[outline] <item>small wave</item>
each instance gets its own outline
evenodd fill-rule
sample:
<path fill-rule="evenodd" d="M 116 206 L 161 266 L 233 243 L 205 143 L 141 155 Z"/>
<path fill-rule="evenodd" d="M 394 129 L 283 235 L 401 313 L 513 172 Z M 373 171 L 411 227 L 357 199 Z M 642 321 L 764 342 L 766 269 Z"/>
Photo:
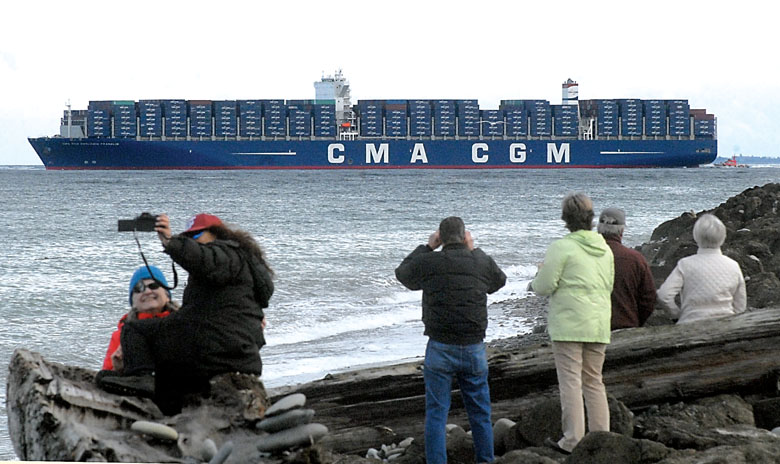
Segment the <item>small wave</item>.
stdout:
<path fill-rule="evenodd" d="M 266 339 L 269 344 L 280 345 L 300 343 L 370 329 L 391 326 L 419 319 L 421 315 L 420 305 L 398 305 L 389 307 L 381 312 L 362 313 L 361 308 L 354 308 L 354 315 L 323 321 L 308 319 L 299 319 L 283 328 L 275 330 L 270 324 L 266 331 Z M 340 312 L 344 313 L 343 307 Z"/>
<path fill-rule="evenodd" d="M 0 170 L 17 170 L 15 171 L 22 170 L 45 170 L 45 167 L 42 165 L 0 165 Z"/>
<path fill-rule="evenodd" d="M 419 303 L 421 299 L 421 292 L 417 291 L 402 290 L 402 291 L 395 292 L 389 295 L 381 297 L 378 299 L 377 303 L 381 305 L 387 305 L 406 304 Z"/>

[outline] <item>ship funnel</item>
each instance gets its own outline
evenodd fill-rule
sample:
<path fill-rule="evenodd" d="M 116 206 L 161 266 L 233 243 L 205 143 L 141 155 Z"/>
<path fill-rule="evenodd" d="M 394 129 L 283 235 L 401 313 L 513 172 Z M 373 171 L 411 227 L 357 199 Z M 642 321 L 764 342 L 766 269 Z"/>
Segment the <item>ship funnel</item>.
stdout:
<path fill-rule="evenodd" d="M 578 105 L 578 83 L 569 78 L 562 85 L 562 105 Z"/>

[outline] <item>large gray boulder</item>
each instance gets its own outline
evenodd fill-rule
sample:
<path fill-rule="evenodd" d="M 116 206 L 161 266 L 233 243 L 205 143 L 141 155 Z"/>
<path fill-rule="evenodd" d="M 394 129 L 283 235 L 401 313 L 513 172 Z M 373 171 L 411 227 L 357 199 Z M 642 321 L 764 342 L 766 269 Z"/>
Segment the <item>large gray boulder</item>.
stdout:
<path fill-rule="evenodd" d="M 735 445 L 743 444 L 754 437 L 753 430 L 756 430 L 751 406 L 740 397 L 735 395 L 720 395 L 715 397 L 707 398 L 690 403 L 666 404 L 648 411 L 637 418 L 636 436 L 652 440 L 672 448 L 701 450 L 726 444 Z"/>
<path fill-rule="evenodd" d="M 515 439 L 503 443 L 506 449 L 516 449 L 528 446 L 543 446 L 546 438 L 551 438 L 557 441 L 562 436 L 561 419 L 561 409 L 559 396 L 555 395 L 537 402 L 528 410 L 523 413 L 513 428 Z M 612 396 L 608 394 L 608 400 L 610 411 L 610 428 L 612 432 L 632 436 L 634 427 L 634 417 L 632 412 L 623 404 Z"/>
<path fill-rule="evenodd" d="M 780 464 L 780 453 L 776 446 L 771 444 L 759 443 L 739 447 L 729 446 L 720 446 L 696 453 L 690 452 L 680 452 L 664 460 L 658 461 L 658 464 L 712 464 L 716 463 L 733 464 Z"/>
<path fill-rule="evenodd" d="M 611 432 L 595 432 L 587 434 L 579 444 L 573 450 L 566 464 L 615 464 L 620 463 L 643 464 L 653 464 L 675 454 L 677 452 L 661 444 L 648 440 L 631 438 L 627 436 Z"/>
<path fill-rule="evenodd" d="M 768 398 L 755 402 L 753 405 L 753 410 L 756 426 L 764 429 L 771 430 L 779 426 L 780 426 L 780 398 Z"/>

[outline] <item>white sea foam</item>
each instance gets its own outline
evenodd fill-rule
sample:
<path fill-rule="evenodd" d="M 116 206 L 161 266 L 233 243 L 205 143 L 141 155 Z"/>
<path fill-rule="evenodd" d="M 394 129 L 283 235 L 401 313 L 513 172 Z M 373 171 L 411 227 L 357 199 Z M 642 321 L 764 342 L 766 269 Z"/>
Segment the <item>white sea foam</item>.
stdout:
<path fill-rule="evenodd" d="M 301 318 L 277 328 L 270 318 L 266 331 L 266 340 L 269 345 L 280 345 L 293 344 L 331 337 L 351 332 L 378 328 L 400 324 L 420 318 L 421 310 L 417 307 L 409 305 L 398 305 L 379 312 L 374 308 L 370 313 L 358 307 L 345 308 L 344 306 L 339 307 L 339 312 L 344 316 L 337 318 L 328 318 L 322 317 L 315 320 Z M 327 307 L 322 309 L 327 311 Z"/>

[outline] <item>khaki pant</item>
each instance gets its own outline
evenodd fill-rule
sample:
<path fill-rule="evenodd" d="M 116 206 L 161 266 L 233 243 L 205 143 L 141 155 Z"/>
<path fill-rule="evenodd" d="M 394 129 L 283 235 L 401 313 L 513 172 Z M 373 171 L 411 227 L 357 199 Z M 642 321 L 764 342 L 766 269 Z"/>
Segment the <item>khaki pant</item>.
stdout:
<path fill-rule="evenodd" d="M 609 431 L 610 427 L 608 406 L 605 387 L 602 380 L 602 369 L 605 357 L 606 344 L 574 342 L 552 342 L 561 400 L 563 437 L 557 444 L 562 448 L 570 452 L 585 435 L 585 411 L 583 405 L 583 395 L 588 417 L 588 431 Z"/>

